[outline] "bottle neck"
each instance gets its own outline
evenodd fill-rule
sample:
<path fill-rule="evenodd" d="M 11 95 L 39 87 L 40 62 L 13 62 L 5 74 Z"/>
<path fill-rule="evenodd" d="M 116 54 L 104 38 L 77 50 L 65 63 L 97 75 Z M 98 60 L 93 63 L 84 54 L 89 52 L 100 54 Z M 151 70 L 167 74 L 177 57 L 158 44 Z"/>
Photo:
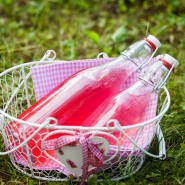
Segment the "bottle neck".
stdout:
<path fill-rule="evenodd" d="M 133 86 L 129 88 L 129 93 L 133 94 L 134 95 L 144 95 L 150 93 L 155 90 L 156 86 L 160 83 L 159 82 L 164 80 L 165 79 L 165 75 L 163 75 L 170 71 L 164 66 L 163 62 L 159 60 L 158 62 L 154 63 L 144 75 L 144 76 L 139 78 L 140 80 L 133 85 Z"/>

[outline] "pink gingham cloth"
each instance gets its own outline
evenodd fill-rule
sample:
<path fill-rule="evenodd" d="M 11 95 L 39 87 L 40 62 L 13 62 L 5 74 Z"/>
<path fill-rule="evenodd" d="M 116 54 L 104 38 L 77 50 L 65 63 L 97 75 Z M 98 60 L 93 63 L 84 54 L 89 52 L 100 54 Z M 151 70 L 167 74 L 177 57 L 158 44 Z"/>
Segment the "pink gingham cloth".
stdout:
<path fill-rule="evenodd" d="M 49 64 L 47 65 L 42 65 L 36 66 L 31 68 L 31 73 L 36 99 L 37 101 L 45 95 L 70 76 L 78 71 L 89 68 L 97 66 L 113 60 L 112 58 L 101 58 L 99 59 L 86 59 L 82 60 L 64 61 L 60 61 L 60 63 Z"/>

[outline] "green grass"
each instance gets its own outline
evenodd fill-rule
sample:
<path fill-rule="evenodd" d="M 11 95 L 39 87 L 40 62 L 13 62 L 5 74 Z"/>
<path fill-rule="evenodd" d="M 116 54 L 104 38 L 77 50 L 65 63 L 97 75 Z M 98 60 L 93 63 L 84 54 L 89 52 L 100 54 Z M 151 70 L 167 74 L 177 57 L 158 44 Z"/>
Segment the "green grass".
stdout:
<path fill-rule="evenodd" d="M 161 126 L 164 132 L 167 146 L 167 159 L 163 161 L 147 157 L 143 167 L 138 173 L 129 178 L 113 184 L 125 185 L 136 184 L 162 184 L 166 185 L 173 184 L 185 184 L 185 96 L 185 21 L 185 3 L 183 0 L 157 1 L 139 1 L 133 0 L 127 1 L 115 0 L 99 1 L 95 0 L 89 1 L 81 0 L 77 1 L 51 0 L 47 0 L 43 1 L 39 0 L 21 0 L 17 1 L 9 0 L 2 0 L 0 3 L 0 72 L 11 67 L 22 63 L 41 59 L 46 50 L 51 49 L 56 51 L 58 59 L 63 59 L 67 60 L 85 58 L 95 58 L 99 52 L 103 51 L 112 56 L 116 56 L 130 44 L 150 33 L 157 36 L 161 42 L 162 46 L 158 53 L 167 53 L 175 57 L 180 61 L 180 65 L 173 75 L 167 86 L 171 95 L 171 105 L 169 110 L 162 121 Z M 10 162 L 8 156 L 0 156 L 0 184 L 27 184 L 31 185 L 36 184 L 62 184 L 34 180 L 19 173 Z M 151 149 L 151 151 L 157 153 L 157 146 L 155 141 Z M 87 184 L 96 184 L 96 180 L 92 180 Z M 1 150 L 5 149 L 3 144 Z"/>

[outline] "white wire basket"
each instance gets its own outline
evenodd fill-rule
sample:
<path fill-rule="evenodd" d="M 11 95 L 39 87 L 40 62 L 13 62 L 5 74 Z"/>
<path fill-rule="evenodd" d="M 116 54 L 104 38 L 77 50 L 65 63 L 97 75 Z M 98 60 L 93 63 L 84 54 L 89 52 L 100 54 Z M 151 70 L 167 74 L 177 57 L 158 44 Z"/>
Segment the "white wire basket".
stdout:
<path fill-rule="evenodd" d="M 158 102 L 157 115 L 153 118 L 144 122 L 128 126 L 120 126 L 118 120 L 109 120 L 114 126 L 100 127 L 61 126 L 57 126 L 57 121 L 53 118 L 47 118 L 42 124 L 32 123 L 17 119 L 17 116 L 25 110 L 36 101 L 34 92 L 32 79 L 30 73 L 30 68 L 39 65 L 47 65 L 52 61 L 52 63 L 60 63 L 63 61 L 57 61 L 53 59 L 47 59 L 47 55 L 42 61 L 38 61 L 22 64 L 11 68 L 5 71 L 0 74 L 0 101 L 1 105 L 0 114 L 0 131 L 5 143 L 6 148 L 6 152 L 0 152 L 0 155 L 9 155 L 12 163 L 20 172 L 36 179 L 54 181 L 68 181 L 73 174 L 73 181 L 81 181 L 83 171 L 77 172 L 66 163 L 64 163 L 60 157 L 50 155 L 44 148 L 45 143 L 50 135 L 63 133 L 68 134 L 71 139 L 78 131 L 79 137 L 83 137 L 87 132 L 94 137 L 102 138 L 107 149 L 106 154 L 104 152 L 104 160 L 101 166 L 93 169 L 93 173 L 97 178 L 98 181 L 105 181 L 105 179 L 113 181 L 122 179 L 132 175 L 140 169 L 144 162 L 146 155 L 163 160 L 166 156 L 165 142 L 162 131 L 159 124 L 162 118 L 168 109 L 170 104 L 170 96 L 166 87 L 162 88 L 159 95 Z M 32 149 L 28 146 L 31 140 L 35 142 L 35 147 L 39 152 L 44 160 L 44 163 L 40 162 L 39 156 L 34 156 L 35 158 L 33 162 Z M 159 153 L 155 155 L 148 151 L 155 135 L 157 137 Z M 10 126 L 11 121 L 15 123 L 19 126 L 23 139 L 20 139 Z M 70 146 L 77 159 L 83 161 L 83 156 L 79 151 L 79 147 L 75 148 Z M 115 140 L 116 146 L 109 146 L 105 140 L 109 137 Z M 40 135 L 41 147 L 38 141 L 34 141 L 34 138 L 42 129 L 44 134 Z M 24 131 L 27 126 L 33 129 L 28 137 L 24 133 Z M 126 133 L 131 130 L 135 130 L 135 135 L 131 136 Z M 119 141 L 124 138 L 124 144 L 120 145 Z M 115 132 L 119 133 L 118 137 L 113 136 Z"/>

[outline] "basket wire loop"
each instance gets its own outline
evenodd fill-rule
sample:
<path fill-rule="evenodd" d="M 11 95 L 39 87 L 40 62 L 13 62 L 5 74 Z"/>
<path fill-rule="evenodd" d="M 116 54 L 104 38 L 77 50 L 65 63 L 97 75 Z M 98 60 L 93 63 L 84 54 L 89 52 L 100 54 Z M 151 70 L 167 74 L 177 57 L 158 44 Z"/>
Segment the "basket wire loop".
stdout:
<path fill-rule="evenodd" d="M 104 52 L 101 52 L 97 55 L 97 59 L 104 58 L 109 58 L 108 54 Z"/>
<path fill-rule="evenodd" d="M 40 59 L 40 63 L 41 61 L 52 60 L 52 61 L 55 60 L 56 57 L 56 52 L 54 50 L 47 50 L 43 57 Z M 53 55 L 53 56 L 52 55 Z M 51 56 L 52 56 L 52 57 Z"/>

